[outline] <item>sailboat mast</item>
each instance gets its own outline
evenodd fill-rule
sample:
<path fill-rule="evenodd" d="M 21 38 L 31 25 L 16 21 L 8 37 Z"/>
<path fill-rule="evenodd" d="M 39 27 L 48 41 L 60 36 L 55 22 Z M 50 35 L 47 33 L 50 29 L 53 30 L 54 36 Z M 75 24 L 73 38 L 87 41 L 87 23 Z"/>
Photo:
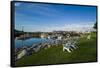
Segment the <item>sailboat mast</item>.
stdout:
<path fill-rule="evenodd" d="M 24 47 L 24 26 L 22 26 L 22 33 L 23 37 L 22 42 L 22 47 Z"/>

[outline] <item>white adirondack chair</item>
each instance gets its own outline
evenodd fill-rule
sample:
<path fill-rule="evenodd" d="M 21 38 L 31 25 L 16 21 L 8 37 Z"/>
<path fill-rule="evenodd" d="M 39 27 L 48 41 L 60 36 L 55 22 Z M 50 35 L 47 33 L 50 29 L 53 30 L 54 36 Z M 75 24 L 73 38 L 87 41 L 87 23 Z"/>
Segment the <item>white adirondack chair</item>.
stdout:
<path fill-rule="evenodd" d="M 71 51 L 73 51 L 73 49 L 79 48 L 76 46 L 77 40 L 70 40 L 69 42 L 68 40 L 66 44 L 63 44 L 63 51 L 67 50 L 70 54 Z"/>
<path fill-rule="evenodd" d="M 91 39 L 91 35 L 88 35 L 87 38 L 89 41 Z"/>
<path fill-rule="evenodd" d="M 65 43 L 67 44 L 63 44 L 63 51 L 67 50 L 70 54 L 71 52 L 70 48 L 71 50 L 71 48 L 69 43 Z"/>
<path fill-rule="evenodd" d="M 77 41 L 75 39 L 73 42 L 72 41 L 70 46 L 74 48 L 75 49 L 79 47 L 77 46 L 76 45 Z"/>

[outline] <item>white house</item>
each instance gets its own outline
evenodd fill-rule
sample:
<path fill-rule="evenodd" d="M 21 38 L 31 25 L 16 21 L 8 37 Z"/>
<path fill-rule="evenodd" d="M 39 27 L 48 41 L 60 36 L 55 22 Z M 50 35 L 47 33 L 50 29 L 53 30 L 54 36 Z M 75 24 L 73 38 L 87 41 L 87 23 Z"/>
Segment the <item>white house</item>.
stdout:
<path fill-rule="evenodd" d="M 58 36 L 57 40 L 62 40 L 62 36 Z"/>
<path fill-rule="evenodd" d="M 44 38 L 44 36 L 45 35 L 41 34 L 41 38 Z"/>

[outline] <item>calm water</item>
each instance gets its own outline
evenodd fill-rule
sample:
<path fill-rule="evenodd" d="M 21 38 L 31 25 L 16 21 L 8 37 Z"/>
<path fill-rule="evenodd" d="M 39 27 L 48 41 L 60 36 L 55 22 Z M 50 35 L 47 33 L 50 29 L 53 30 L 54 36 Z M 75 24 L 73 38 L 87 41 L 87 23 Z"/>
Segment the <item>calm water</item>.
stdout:
<path fill-rule="evenodd" d="M 32 46 L 32 44 L 35 44 L 48 42 L 53 41 L 49 39 L 34 38 L 29 38 L 31 39 L 23 40 L 16 40 L 15 38 L 15 47 L 18 48 L 23 47 L 22 43 L 23 44 L 25 45 L 23 46 Z"/>

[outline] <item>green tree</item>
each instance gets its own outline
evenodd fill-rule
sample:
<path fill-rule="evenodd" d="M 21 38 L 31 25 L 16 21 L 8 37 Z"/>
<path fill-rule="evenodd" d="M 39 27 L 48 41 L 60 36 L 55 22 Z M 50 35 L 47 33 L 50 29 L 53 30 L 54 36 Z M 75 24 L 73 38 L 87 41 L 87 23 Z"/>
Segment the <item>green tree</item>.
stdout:
<path fill-rule="evenodd" d="M 97 29 L 97 22 L 96 22 L 93 27 L 95 29 Z"/>

